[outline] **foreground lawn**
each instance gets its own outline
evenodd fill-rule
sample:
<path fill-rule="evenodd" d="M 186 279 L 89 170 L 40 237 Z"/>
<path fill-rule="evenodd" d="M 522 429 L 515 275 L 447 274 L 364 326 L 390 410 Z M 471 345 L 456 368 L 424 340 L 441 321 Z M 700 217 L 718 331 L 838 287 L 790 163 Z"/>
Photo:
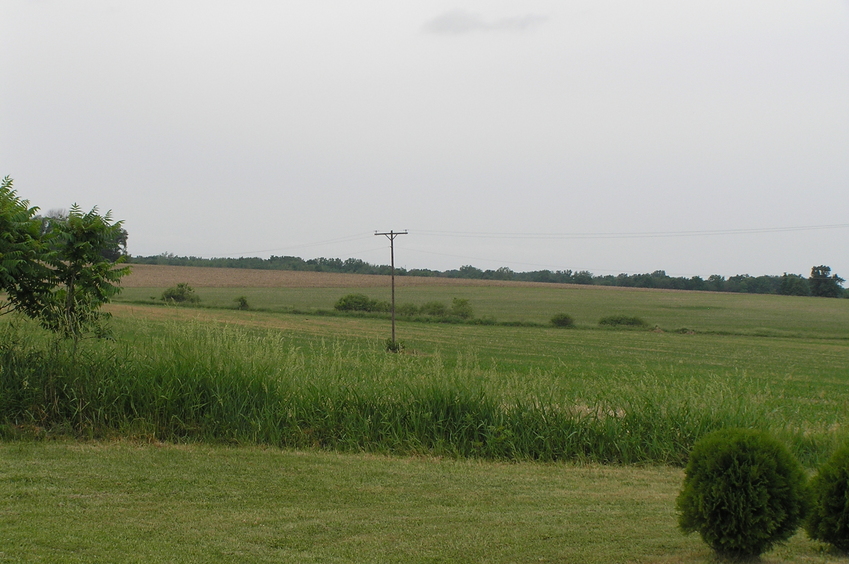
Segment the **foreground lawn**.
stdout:
<path fill-rule="evenodd" d="M 683 537 L 676 529 L 674 502 L 684 473 L 678 468 L 488 462 L 283 451 L 275 449 L 161 445 L 0 442 L 0 562 L 508 562 L 662 562 L 666 563 L 715 562 L 698 537 Z M 789 543 L 764 556 L 763 562 L 837 562 L 845 560 L 799 533 Z"/>

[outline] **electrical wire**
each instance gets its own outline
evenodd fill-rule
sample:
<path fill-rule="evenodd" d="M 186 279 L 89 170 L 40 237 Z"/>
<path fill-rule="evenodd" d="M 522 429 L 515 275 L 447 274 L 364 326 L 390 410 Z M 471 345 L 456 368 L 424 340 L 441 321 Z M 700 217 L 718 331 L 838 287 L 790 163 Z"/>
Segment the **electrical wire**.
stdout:
<path fill-rule="evenodd" d="M 562 233 L 520 233 L 486 232 L 439 231 L 415 230 L 416 235 L 477 238 L 504 239 L 615 239 L 683 237 L 752 234 L 790 232 L 849 228 L 849 224 L 832 224 L 827 225 L 756 228 L 746 228 L 719 230 L 634 232 Z"/>

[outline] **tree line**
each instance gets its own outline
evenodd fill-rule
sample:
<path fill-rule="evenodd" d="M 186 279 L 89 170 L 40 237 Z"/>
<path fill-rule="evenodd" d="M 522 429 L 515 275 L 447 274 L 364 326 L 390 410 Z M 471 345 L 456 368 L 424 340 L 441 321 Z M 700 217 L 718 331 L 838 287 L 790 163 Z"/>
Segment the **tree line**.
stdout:
<path fill-rule="evenodd" d="M 713 274 L 706 279 L 699 276 L 689 277 L 671 277 L 662 270 L 641 274 L 595 275 L 588 271 L 556 270 L 544 270 L 516 272 L 506 267 L 490 270 L 483 270 L 466 264 L 458 269 L 441 271 L 437 270 L 395 268 L 396 276 L 415 276 L 573 284 L 643 288 L 673 289 L 724 292 L 831 297 L 849 297 L 849 291 L 842 289 L 843 278 L 831 273 L 830 267 L 823 265 L 813 267 L 810 276 L 794 274 L 752 276 L 744 274 L 727 277 Z M 266 259 L 255 257 L 223 258 L 205 258 L 164 253 L 156 256 L 130 257 L 130 263 L 277 270 L 387 275 L 392 271 L 389 265 L 374 265 L 360 259 L 316 258 L 306 260 L 296 256 L 272 256 Z"/>

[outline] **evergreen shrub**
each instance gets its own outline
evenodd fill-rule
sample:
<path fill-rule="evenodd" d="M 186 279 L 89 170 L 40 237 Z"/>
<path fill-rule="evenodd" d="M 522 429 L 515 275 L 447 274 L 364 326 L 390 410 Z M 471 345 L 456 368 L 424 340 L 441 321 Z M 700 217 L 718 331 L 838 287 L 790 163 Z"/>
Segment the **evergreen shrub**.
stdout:
<path fill-rule="evenodd" d="M 721 556 L 735 558 L 753 558 L 768 550 L 775 544 L 786 540 L 792 536 L 804 519 L 808 506 L 808 492 L 803 468 L 784 446 L 765 433 L 749 429 L 726 428 L 706 435 L 695 444 L 690 454 L 682 490 L 677 499 L 680 527 L 685 534 L 698 532 L 704 541 Z"/>
<path fill-rule="evenodd" d="M 849 551 L 849 444 L 840 449 L 820 468 L 818 474 L 811 480 L 812 506 L 810 514 L 805 524 L 805 528 L 810 538 L 829 543 L 844 551 Z"/>

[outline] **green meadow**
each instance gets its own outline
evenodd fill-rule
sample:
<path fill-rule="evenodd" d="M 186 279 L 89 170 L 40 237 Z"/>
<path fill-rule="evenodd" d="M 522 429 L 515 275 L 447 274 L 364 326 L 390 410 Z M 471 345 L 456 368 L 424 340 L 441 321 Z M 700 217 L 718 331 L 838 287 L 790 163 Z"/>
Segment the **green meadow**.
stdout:
<path fill-rule="evenodd" d="M 580 327 L 596 327 L 601 317 L 619 314 L 640 316 L 648 323 L 668 331 L 687 329 L 702 332 L 768 336 L 813 337 L 825 339 L 849 339 L 849 300 L 749 294 L 673 291 L 577 286 L 452 286 L 423 285 L 397 288 L 397 306 L 407 303 L 419 305 L 435 300 L 450 306 L 452 298 L 469 299 L 477 318 L 491 318 L 501 322 L 518 322 L 547 324 L 555 313 L 569 313 Z M 314 288 L 196 288 L 201 307 L 233 308 L 237 297 L 244 296 L 252 310 L 280 313 L 332 311 L 337 300 L 348 293 L 362 293 L 373 299 L 389 301 L 388 288 Z M 117 298 L 118 303 L 161 303 L 162 288 L 126 288 Z"/>
<path fill-rule="evenodd" d="M 167 306 L 157 299 L 164 288 L 127 288 L 110 308 L 115 341 L 84 341 L 76 353 L 21 319 L 3 326 L 0 373 L 2 431 L 4 547 L 0 561 L 24 561 L 30 550 L 41 551 L 33 561 L 113 560 L 180 561 L 242 559 L 246 561 L 577 562 L 703 562 L 712 557 L 698 541 L 675 530 L 674 499 L 690 447 L 704 433 L 726 426 L 756 427 L 779 437 L 811 470 L 849 437 L 849 300 L 598 288 L 421 286 L 398 288 L 399 304 L 468 299 L 476 315 L 500 324 L 397 321 L 397 334 L 406 347 L 400 355 L 386 352 L 388 316 L 338 316 L 331 311 L 336 300 L 352 291 L 387 300 L 387 290 L 370 288 L 197 288 L 199 307 Z M 800 534 L 764 560 L 826 562 L 836 557 Z M 648 329 L 604 329 L 597 320 L 615 314 L 640 316 Z M 117 548 L 108 548 L 117 513 L 145 524 L 131 527 Z M 93 518 L 91 537 L 61 532 L 68 519 Z M 48 526 L 5 525 L 25 508 Z M 569 313 L 576 327 L 562 330 L 546 324 L 554 313 Z M 144 511 L 162 512 L 176 526 L 164 527 Z M 251 309 L 236 311 L 234 299 L 245 295 Z M 51 511 L 51 490 L 68 505 Z M 140 539 L 146 531 L 158 540 L 147 545 Z M 188 499 L 186 513 L 176 503 Z"/>

